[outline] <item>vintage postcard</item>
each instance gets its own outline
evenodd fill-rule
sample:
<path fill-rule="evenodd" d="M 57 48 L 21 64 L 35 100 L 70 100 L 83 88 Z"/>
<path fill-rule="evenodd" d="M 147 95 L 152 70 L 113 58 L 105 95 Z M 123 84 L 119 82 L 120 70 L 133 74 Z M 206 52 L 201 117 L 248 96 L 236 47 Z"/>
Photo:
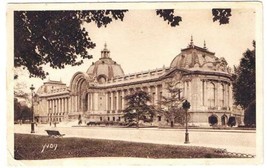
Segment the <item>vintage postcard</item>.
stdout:
<path fill-rule="evenodd" d="M 188 164 L 192 165 L 229 164 L 263 164 L 263 82 L 260 78 L 263 73 L 262 2 L 247 1 L 229 2 L 203 2 L 189 2 L 89 3 L 35 3 L 7 4 L 8 53 L 7 85 L 8 99 L 8 165 L 39 166 L 64 166 L 153 165 L 170 166 Z"/>

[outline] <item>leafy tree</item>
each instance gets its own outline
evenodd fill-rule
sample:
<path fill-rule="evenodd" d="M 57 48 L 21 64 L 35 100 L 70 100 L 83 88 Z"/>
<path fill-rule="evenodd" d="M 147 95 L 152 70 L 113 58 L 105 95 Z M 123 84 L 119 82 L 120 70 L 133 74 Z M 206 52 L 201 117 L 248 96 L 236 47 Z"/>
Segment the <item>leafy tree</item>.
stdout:
<path fill-rule="evenodd" d="M 218 21 L 219 21 L 220 25 L 223 24 L 228 24 L 230 19 L 229 18 L 231 15 L 232 17 L 231 13 L 231 9 L 229 8 L 214 8 L 213 10 L 212 8 L 213 22 Z"/>
<path fill-rule="evenodd" d="M 233 90 L 234 94 L 235 102 L 236 105 L 240 105 L 243 109 L 247 108 L 250 103 L 255 100 L 256 96 L 256 91 L 255 72 L 256 74 L 255 65 L 255 50 L 256 44 L 255 46 L 255 41 L 253 41 L 253 45 L 254 49 L 253 50 L 247 49 L 247 51 L 243 54 L 243 58 L 241 59 L 240 64 L 236 69 L 235 67 L 235 79 L 233 83 Z"/>
<path fill-rule="evenodd" d="M 136 123 L 136 127 L 139 128 L 139 120 L 148 121 L 149 118 L 151 122 L 155 114 L 154 112 L 154 108 L 152 105 L 148 105 L 148 103 L 151 99 L 147 92 L 141 91 L 137 91 L 132 94 L 125 96 L 125 98 L 124 98 L 127 102 L 127 107 L 123 110 L 124 114 L 124 116 L 123 116 L 126 120 L 127 122 L 132 123 L 130 122 Z"/>
<path fill-rule="evenodd" d="M 14 49 L 15 47 L 14 56 L 14 63 L 15 67 L 26 67 L 30 73 L 30 77 L 39 77 L 43 79 L 48 73 L 43 70 L 43 65 L 48 64 L 53 68 L 64 68 L 65 65 L 71 65 L 73 66 L 82 64 L 84 59 L 89 59 L 93 57 L 88 53 L 88 49 L 94 48 L 96 44 L 91 41 L 88 33 L 83 26 L 83 23 L 95 22 L 98 27 L 105 26 L 110 23 L 112 19 L 119 20 L 117 19 L 123 20 L 124 14 L 127 10 L 96 10 L 92 11 L 14 11 Z"/>
<path fill-rule="evenodd" d="M 17 98 L 14 98 L 14 121 L 20 120 L 21 118 L 22 112 L 21 108 L 22 110 L 21 104 L 19 103 Z"/>
<path fill-rule="evenodd" d="M 57 69 L 63 68 L 67 65 L 76 66 L 82 64 L 84 59 L 89 59 L 93 57 L 88 52 L 89 49 L 93 49 L 96 45 L 91 39 L 88 31 L 84 28 L 84 24 L 94 22 L 98 28 L 99 27 L 106 26 L 114 20 L 123 20 L 125 13 L 129 10 L 91 10 L 83 11 L 77 10 L 67 11 L 64 10 L 60 11 L 14 11 L 14 64 L 16 68 L 21 67 L 26 68 L 29 72 L 31 77 L 36 77 L 44 79 L 49 73 L 44 71 L 43 66 L 47 64 L 51 67 Z M 178 26 L 183 17 L 174 15 L 174 9 L 157 9 L 155 13 L 164 19 L 169 24 L 173 27 Z M 221 25 L 228 23 L 231 9 L 212 9 L 213 21 L 219 21 Z M 18 78 L 18 74 L 14 74 L 14 79 Z"/>
<path fill-rule="evenodd" d="M 255 62 L 255 57 L 256 43 L 257 42 L 253 41 L 253 50 L 247 49 L 248 50 L 244 53 L 239 65 L 235 70 L 235 78 L 233 84 L 233 91 L 236 105 L 240 105 L 243 109 L 247 109 L 245 111 L 244 122 L 250 125 L 252 124 L 256 124 L 256 106 L 253 107 L 253 102 L 256 103 L 256 80 L 255 73 L 256 75 Z M 248 106 L 251 104 L 251 107 Z"/>
<path fill-rule="evenodd" d="M 182 90 L 179 86 L 180 82 L 170 82 L 172 83 L 168 83 L 167 89 L 169 94 L 169 96 L 162 96 L 162 100 L 159 102 L 160 106 L 157 111 L 165 116 L 165 118 L 169 120 L 171 123 L 171 127 L 175 126 L 174 125 L 174 122 L 176 122 L 183 125 L 184 123 L 185 125 L 186 117 L 186 111 L 182 108 L 182 104 L 184 100 L 185 99 L 180 96 Z"/>
<path fill-rule="evenodd" d="M 32 120 L 33 115 L 32 110 L 32 109 L 27 106 L 22 106 L 21 114 L 21 118 L 23 121 L 24 122 L 26 120 Z"/>
<path fill-rule="evenodd" d="M 247 126 L 253 127 L 254 126 L 255 128 L 256 124 L 256 102 L 255 100 L 251 102 L 245 110 L 244 120 L 244 124 Z"/>

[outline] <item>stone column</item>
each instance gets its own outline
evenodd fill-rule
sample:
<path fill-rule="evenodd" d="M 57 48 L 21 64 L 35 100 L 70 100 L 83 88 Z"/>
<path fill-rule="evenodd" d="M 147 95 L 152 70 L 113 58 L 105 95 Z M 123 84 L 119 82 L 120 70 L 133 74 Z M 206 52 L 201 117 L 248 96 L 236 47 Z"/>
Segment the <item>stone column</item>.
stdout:
<path fill-rule="evenodd" d="M 51 113 L 54 113 L 54 109 L 53 108 L 54 104 L 54 100 L 52 98 L 51 100 Z"/>
<path fill-rule="evenodd" d="M 226 100 L 227 102 L 226 98 L 227 100 L 226 93 L 227 89 L 226 88 L 227 86 L 224 82 L 223 84 L 223 96 L 224 94 L 223 99 L 223 107 L 227 107 L 227 103 Z"/>
<path fill-rule="evenodd" d="M 124 105 L 123 103 L 124 109 L 127 107 L 127 100 L 124 99 Z M 124 91 L 124 97 L 128 95 L 127 94 L 128 90 L 126 88 Z"/>
<path fill-rule="evenodd" d="M 148 93 L 151 97 L 153 96 L 151 92 L 151 87 L 149 86 L 147 86 L 148 90 Z M 148 105 L 154 104 L 151 102 L 154 100 L 150 100 L 148 103 Z M 152 98 L 152 99 L 153 99 L 154 98 Z"/>
<path fill-rule="evenodd" d="M 70 98 L 66 97 L 66 107 L 65 112 L 68 113 L 68 112 L 69 108 L 68 110 L 69 105 L 68 101 L 69 99 Z"/>
<path fill-rule="evenodd" d="M 233 99 L 232 88 L 232 84 L 230 84 L 229 89 L 229 106 L 232 110 L 233 103 Z"/>
<path fill-rule="evenodd" d="M 111 111 L 114 110 L 113 101 L 114 103 L 114 99 L 113 95 L 114 97 L 114 92 L 111 91 L 110 93 L 111 97 L 110 105 L 111 109 Z"/>
<path fill-rule="evenodd" d="M 205 81 L 203 80 L 201 80 L 201 105 L 204 106 L 205 102 L 204 104 L 205 98 L 204 100 L 205 92 Z"/>
<path fill-rule="evenodd" d="M 218 104 L 219 100 L 218 101 L 219 98 L 218 93 L 219 95 L 218 91 L 219 92 L 218 86 L 219 88 L 219 82 L 216 82 L 215 85 L 215 92 L 214 90 L 215 94 L 215 107 L 218 107 L 219 103 Z"/>
<path fill-rule="evenodd" d="M 70 103 L 69 106 L 70 107 L 69 110 L 71 111 L 68 111 L 72 113 L 73 111 L 73 97 L 74 96 L 70 95 L 69 102 Z"/>
<path fill-rule="evenodd" d="M 116 94 L 117 99 L 116 102 L 116 107 L 117 113 L 119 109 L 120 111 L 119 106 L 120 99 L 119 95 L 119 91 L 117 89 Z"/>
<path fill-rule="evenodd" d="M 98 93 L 95 93 L 94 99 L 95 103 L 95 104 L 94 107 L 95 105 L 95 110 L 98 111 Z"/>
<path fill-rule="evenodd" d="M 80 96 L 76 95 L 76 112 L 79 112 L 79 97 Z"/>
<path fill-rule="evenodd" d="M 58 113 L 58 99 L 56 97 L 55 102 L 55 106 L 54 104 L 55 108 L 55 113 Z"/>
<path fill-rule="evenodd" d="M 87 93 L 87 111 L 90 111 L 90 93 Z"/>
<path fill-rule="evenodd" d="M 192 104 L 191 100 L 192 102 L 191 90 L 191 81 L 188 81 L 188 94 L 187 98 L 190 103 L 191 101 L 191 106 Z"/>
<path fill-rule="evenodd" d="M 65 112 L 64 111 L 64 98 L 61 98 L 61 113 Z"/>
<path fill-rule="evenodd" d="M 155 84 L 155 105 L 156 105 L 160 104 L 158 102 L 159 99 L 158 98 L 159 93 L 157 84 L 156 86 Z"/>
<path fill-rule="evenodd" d="M 121 110 L 124 110 L 125 102 L 124 98 L 125 94 L 124 96 L 124 90 L 122 90 L 121 93 L 122 98 L 121 103 L 121 108 L 122 106 Z"/>
<path fill-rule="evenodd" d="M 66 97 L 64 97 L 63 102 L 63 112 L 66 113 L 66 103 L 67 105 L 66 101 Z"/>
<path fill-rule="evenodd" d="M 68 110 L 67 111 L 68 107 L 68 97 L 66 97 L 65 100 L 65 112 L 64 110 L 65 114 L 66 114 Z"/>
<path fill-rule="evenodd" d="M 59 112 L 62 113 L 62 98 L 60 98 L 59 101 Z"/>
<path fill-rule="evenodd" d="M 108 90 L 105 94 L 106 107 L 106 111 L 110 110 L 109 109 L 109 101 Z"/>
<path fill-rule="evenodd" d="M 75 95 L 73 95 L 72 98 L 72 106 L 71 104 L 72 108 L 72 112 L 75 112 Z"/>
<path fill-rule="evenodd" d="M 94 111 L 95 110 L 94 105 L 94 93 L 92 91 L 91 96 L 92 94 L 92 100 L 91 98 L 92 104 L 91 103 L 92 106 L 92 111 Z"/>

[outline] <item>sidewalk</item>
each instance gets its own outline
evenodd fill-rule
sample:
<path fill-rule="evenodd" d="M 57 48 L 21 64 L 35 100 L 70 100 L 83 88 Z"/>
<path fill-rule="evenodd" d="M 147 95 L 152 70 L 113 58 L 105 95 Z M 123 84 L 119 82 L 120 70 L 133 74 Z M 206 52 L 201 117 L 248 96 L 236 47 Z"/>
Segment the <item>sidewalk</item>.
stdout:
<path fill-rule="evenodd" d="M 102 139 L 117 140 L 148 143 L 164 144 L 175 145 L 198 146 L 210 147 L 227 149 L 228 152 L 233 152 L 247 154 L 256 155 L 256 132 L 254 131 L 241 130 L 237 131 L 236 130 L 230 131 L 231 130 L 224 131 L 217 130 L 215 131 L 202 129 L 204 130 L 189 130 L 190 144 L 184 144 L 184 130 L 178 129 L 169 129 L 147 128 L 142 128 L 138 129 L 134 128 L 125 128 L 103 127 L 61 127 L 57 126 L 56 128 L 48 125 L 38 125 L 35 129 L 35 135 L 48 135 L 45 131 L 47 129 L 57 130 L 61 133 L 67 135 L 64 137 L 76 137 L 98 139 Z M 19 133 L 30 134 L 30 125 L 15 125 L 14 130 L 15 133 Z"/>

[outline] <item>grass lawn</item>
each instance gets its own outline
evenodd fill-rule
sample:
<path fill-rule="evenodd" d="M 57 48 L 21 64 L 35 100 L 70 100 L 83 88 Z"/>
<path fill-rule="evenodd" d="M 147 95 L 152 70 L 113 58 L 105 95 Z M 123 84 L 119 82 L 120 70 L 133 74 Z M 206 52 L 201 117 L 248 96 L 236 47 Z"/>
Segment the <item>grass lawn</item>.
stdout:
<path fill-rule="evenodd" d="M 15 145 L 14 150 L 15 159 L 22 160 L 31 160 L 52 159 L 61 158 L 84 157 L 131 157 L 154 158 L 228 158 L 232 156 L 215 152 L 215 149 L 211 148 L 185 146 L 165 145 L 142 143 L 129 142 L 108 140 L 100 140 L 80 138 L 53 138 L 46 136 L 33 135 L 23 134 L 15 134 L 14 141 Z"/>

